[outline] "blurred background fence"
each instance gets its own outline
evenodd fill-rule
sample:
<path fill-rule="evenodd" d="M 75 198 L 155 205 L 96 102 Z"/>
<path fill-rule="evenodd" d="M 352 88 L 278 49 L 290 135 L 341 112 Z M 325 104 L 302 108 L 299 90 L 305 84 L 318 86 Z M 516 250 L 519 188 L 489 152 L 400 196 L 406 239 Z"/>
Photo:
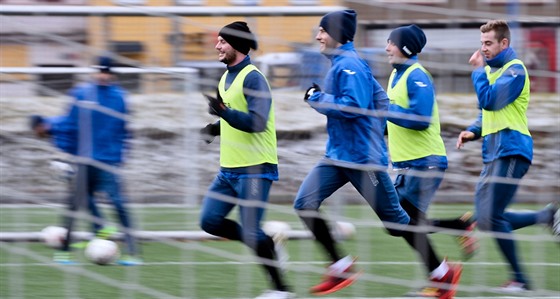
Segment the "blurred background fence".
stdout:
<path fill-rule="evenodd" d="M 513 46 L 531 71 L 533 90 L 539 92 L 559 92 L 558 78 L 559 7 L 558 0 L 429 0 L 425 1 L 405 0 L 390 1 L 378 0 L 359 1 L 311 0 L 163 0 L 159 1 L 139 0 L 54 0 L 4 0 L 1 7 L 2 25 L 0 29 L 1 67 L 84 67 L 92 63 L 92 57 L 108 51 L 118 58 L 119 66 L 150 67 L 194 67 L 199 69 L 203 79 L 217 79 L 223 67 L 216 60 L 213 48 L 219 28 L 236 19 L 246 20 L 259 38 L 261 48 L 252 54 L 270 78 L 274 87 L 307 87 L 308 82 L 321 80 L 327 63 L 316 50 L 314 38 L 319 17 L 327 12 L 345 7 L 357 10 L 360 21 L 355 43 L 380 80 L 385 82 L 392 67 L 386 63 L 384 49 L 389 31 L 402 24 L 418 23 L 427 33 L 428 43 L 421 57 L 434 76 L 439 92 L 472 92 L 469 75 L 470 69 L 466 62 L 479 43 L 479 26 L 491 18 L 507 19 L 513 29 Z M 19 79 L 36 80 L 40 84 L 61 91 L 70 87 L 77 79 L 73 72 L 32 76 L 19 75 Z M 142 92 L 144 87 L 138 74 L 128 74 L 123 84 L 134 92 Z M 22 92 L 22 89 L 10 90 L 3 84 L 3 92 Z M 203 86 L 212 86 L 213 82 L 209 82 Z"/>
<path fill-rule="evenodd" d="M 443 135 L 450 166 L 434 201 L 449 203 L 464 202 L 468 205 L 436 206 L 436 215 L 445 217 L 472 209 L 474 188 L 482 167 L 480 142 L 471 142 L 460 151 L 455 149 L 456 136 L 476 118 L 478 109 L 470 78 L 469 56 L 480 46 L 479 26 L 489 19 L 507 19 L 513 29 L 513 46 L 529 69 L 533 94 L 528 113 L 530 129 L 535 141 L 533 166 L 521 182 L 518 201 L 533 202 L 540 206 L 560 198 L 560 81 L 559 68 L 560 23 L 559 0 L 0 0 L 0 195 L 2 232 L 37 232 L 62 211 L 68 192 L 67 180 L 49 164 L 52 160 L 68 158 L 47 140 L 33 136 L 27 120 L 33 114 L 51 116 L 64 114 L 72 99 L 65 94 L 70 87 L 89 78 L 98 55 L 110 55 L 117 63 L 116 71 L 120 83 L 129 91 L 130 127 L 134 137 L 122 172 L 131 203 L 171 204 L 163 208 L 152 205 L 134 206 L 140 230 L 198 230 L 198 204 L 219 168 L 219 137 L 210 145 L 201 140 L 198 130 L 217 119 L 207 113 L 207 104 L 201 92 L 213 93 L 224 68 L 214 47 L 219 29 L 235 20 L 245 20 L 258 37 L 259 49 L 250 53 L 252 61 L 266 74 L 271 84 L 276 114 L 280 179 L 272 185 L 268 219 L 288 220 L 294 228 L 302 228 L 290 205 L 302 180 L 324 153 L 326 119 L 302 101 L 303 91 L 313 82 L 320 83 L 330 64 L 319 52 L 315 37 L 320 17 L 330 11 L 349 7 L 358 11 L 359 25 L 354 43 L 380 83 L 385 87 L 391 70 L 384 49 L 391 29 L 415 22 L 425 30 L 429 43 L 418 57 L 434 77 Z M 59 268 L 49 263 L 52 252 L 35 244 L 1 242 L 0 297 L 21 298 L 43 296 L 74 298 L 175 298 L 246 298 L 262 291 L 264 278 L 254 272 L 248 251 L 230 242 L 175 242 L 164 235 L 155 242 L 143 244 L 146 267 L 99 267 Z M 380 231 L 371 231 L 382 225 L 353 188 L 343 188 L 324 206 L 333 220 L 345 214 L 357 227 L 360 237 L 344 244 L 360 257 L 367 275 L 340 298 L 402 295 L 404 287 L 424 285 L 425 276 L 409 250 Z M 522 236 L 537 290 L 548 298 L 558 295 L 558 252 L 549 233 L 539 229 Z M 470 295 L 486 294 L 506 273 L 487 235 L 479 235 L 486 244 L 472 263 L 467 263 L 460 291 Z M 291 243 L 290 280 L 301 295 L 322 273 L 320 254 L 308 239 Z M 452 259 L 460 257 L 454 242 L 438 241 Z M 29 204 L 21 208 L 7 203 Z"/>

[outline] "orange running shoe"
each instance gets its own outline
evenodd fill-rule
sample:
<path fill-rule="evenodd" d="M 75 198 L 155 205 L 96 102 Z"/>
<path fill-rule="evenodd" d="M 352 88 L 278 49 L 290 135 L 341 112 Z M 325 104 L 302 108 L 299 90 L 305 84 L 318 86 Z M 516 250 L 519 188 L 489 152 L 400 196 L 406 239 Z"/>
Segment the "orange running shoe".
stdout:
<path fill-rule="evenodd" d="M 479 247 L 477 238 L 474 235 L 474 230 L 476 227 L 476 222 L 472 220 L 473 216 L 472 212 L 467 212 L 461 216 L 459 219 L 465 223 L 465 231 L 462 235 L 457 237 L 457 241 L 461 247 L 464 258 L 467 260 L 473 257 L 476 253 Z"/>
<path fill-rule="evenodd" d="M 449 264 L 449 271 L 445 275 L 445 276 L 440 279 L 432 279 L 432 283 L 437 284 L 438 290 L 436 297 L 440 299 L 451 299 L 454 297 L 462 272 L 462 266 L 459 264 Z"/>
<path fill-rule="evenodd" d="M 336 274 L 332 272 L 328 273 L 325 276 L 322 282 L 315 286 L 310 289 L 310 293 L 314 295 L 325 295 L 333 293 L 349 286 L 354 283 L 357 278 L 362 272 L 354 272 L 352 268 L 355 261 L 355 258 L 349 267 L 344 270 L 342 274 Z"/>

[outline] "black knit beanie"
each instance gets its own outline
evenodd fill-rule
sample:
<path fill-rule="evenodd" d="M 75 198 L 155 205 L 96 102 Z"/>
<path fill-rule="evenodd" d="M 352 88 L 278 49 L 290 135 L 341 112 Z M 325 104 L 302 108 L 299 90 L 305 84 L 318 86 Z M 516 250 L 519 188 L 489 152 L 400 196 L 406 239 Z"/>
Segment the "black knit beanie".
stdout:
<path fill-rule="evenodd" d="M 426 43 L 426 37 L 422 29 L 413 23 L 412 25 L 399 27 L 393 30 L 389 35 L 388 40 L 396 45 L 405 57 L 409 58 L 421 52 Z"/>
<path fill-rule="evenodd" d="M 91 67 L 97 69 L 102 73 L 112 73 L 113 60 L 110 57 L 106 56 L 99 56 L 97 59 L 97 63 L 96 65 L 92 65 Z"/>
<path fill-rule="evenodd" d="M 247 55 L 251 49 L 257 50 L 258 45 L 256 39 L 254 35 L 250 30 L 246 22 L 237 21 L 223 27 L 220 31 L 218 35 L 228 42 L 232 47 L 243 54 Z"/>
<path fill-rule="evenodd" d="M 346 43 L 353 40 L 356 31 L 357 23 L 357 13 L 353 10 L 344 10 L 340 11 L 335 11 L 327 14 L 322 18 L 320 22 L 320 26 L 335 40 L 342 44 Z"/>

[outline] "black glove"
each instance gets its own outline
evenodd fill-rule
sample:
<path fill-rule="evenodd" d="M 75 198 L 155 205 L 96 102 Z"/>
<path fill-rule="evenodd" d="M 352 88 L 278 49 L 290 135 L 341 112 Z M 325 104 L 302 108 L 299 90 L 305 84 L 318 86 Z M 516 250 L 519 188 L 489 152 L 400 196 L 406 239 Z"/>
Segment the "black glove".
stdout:
<path fill-rule="evenodd" d="M 220 134 L 220 125 L 219 120 L 218 122 L 211 124 L 206 125 L 204 128 L 200 129 L 200 134 L 201 134 L 204 141 L 208 144 L 209 144 L 213 141 L 215 136 L 219 136 Z"/>
<path fill-rule="evenodd" d="M 321 92 L 321 89 L 319 85 L 315 83 L 313 83 L 311 87 L 306 90 L 304 97 L 304 101 L 307 101 L 311 95 L 316 92 Z"/>
<path fill-rule="evenodd" d="M 204 95 L 208 101 L 209 108 L 209 112 L 210 114 L 220 116 L 222 112 L 226 110 L 226 107 L 221 97 L 217 91 L 217 98 L 204 94 Z"/>
<path fill-rule="evenodd" d="M 31 129 L 35 129 L 38 126 L 43 124 L 44 122 L 44 120 L 42 116 L 38 115 L 31 115 L 29 119 L 30 127 Z"/>
<path fill-rule="evenodd" d="M 45 120 L 42 116 L 37 115 L 34 115 L 30 116 L 29 121 L 30 128 L 34 131 L 37 136 L 42 138 L 45 137 L 49 137 L 50 135 L 50 128 L 47 127 Z"/>

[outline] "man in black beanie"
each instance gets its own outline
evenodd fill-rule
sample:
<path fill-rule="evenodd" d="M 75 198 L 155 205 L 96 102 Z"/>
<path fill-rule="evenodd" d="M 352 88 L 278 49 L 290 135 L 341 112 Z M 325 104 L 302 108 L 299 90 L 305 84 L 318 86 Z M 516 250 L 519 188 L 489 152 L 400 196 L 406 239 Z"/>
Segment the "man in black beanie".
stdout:
<path fill-rule="evenodd" d="M 235 49 L 244 55 L 248 55 L 250 49 L 257 50 L 258 46 L 256 39 L 254 35 L 250 30 L 246 22 L 237 21 L 223 27 L 217 35 L 221 37 Z"/>
<path fill-rule="evenodd" d="M 216 97 L 205 95 L 208 101 L 209 113 L 221 117 L 218 121 L 208 125 L 200 131 L 205 135 L 220 136 L 220 170 L 203 201 L 200 219 L 200 227 L 207 233 L 231 240 L 241 241 L 255 252 L 262 264 L 272 284 L 272 289 L 265 292 L 256 299 L 286 299 L 295 298 L 285 283 L 282 269 L 283 263 L 287 257 L 283 248 L 282 239 L 267 235 L 261 228 L 261 222 L 264 218 L 265 210 L 262 206 L 253 203 L 266 204 L 272 183 L 279 179 L 274 107 L 270 89 L 267 79 L 252 63 L 248 54 L 251 48 L 257 50 L 257 42 L 246 23 L 238 21 L 225 26 L 220 30 L 215 48 L 218 52 L 218 59 L 228 66 L 218 84 Z M 237 204 L 222 200 L 224 196 L 239 202 L 240 216 L 240 223 L 226 217 Z"/>
<path fill-rule="evenodd" d="M 396 46 L 399 50 L 406 58 L 410 58 L 420 53 L 423 48 L 426 44 L 426 37 L 422 29 L 413 23 L 412 25 L 399 27 L 393 30 L 390 34 L 388 40 Z"/>
<path fill-rule="evenodd" d="M 435 225 L 435 223 L 430 223 L 426 216 L 430 203 L 443 179 L 444 173 L 448 166 L 445 146 L 440 133 L 439 113 L 435 95 L 435 90 L 430 74 L 418 61 L 417 55 L 426 44 L 426 37 L 421 28 L 414 24 L 396 28 L 390 33 L 385 50 L 394 69 L 389 79 L 387 93 L 391 101 L 388 112 L 392 112 L 387 119 L 388 143 L 393 168 L 399 170 L 394 183 L 401 205 L 412 219 L 411 225 Z M 420 231 L 413 233 L 413 238 L 405 238 L 409 245 L 418 252 L 427 271 L 431 282 L 429 286 L 408 294 L 421 297 L 453 298 L 462 270 L 461 265 L 448 263 L 446 259 L 439 260 L 426 232 Z M 451 220 L 441 220 L 439 226 L 451 229 L 466 230 L 465 236 L 459 238 L 467 257 L 471 256 L 476 248 L 476 240 L 470 236 L 474 227 L 471 213 L 466 213 L 463 217 Z"/>
<path fill-rule="evenodd" d="M 408 225 L 410 218 L 399 204 L 398 196 L 394 188 L 393 183 L 386 169 L 388 165 L 388 156 L 384 139 L 386 122 L 384 117 L 373 116 L 387 112 L 389 100 L 384 90 L 373 76 L 367 62 L 360 57 L 354 47 L 353 41 L 357 23 L 355 10 L 343 10 L 330 13 L 322 17 L 316 39 L 320 44 L 320 50 L 331 62 L 331 67 L 324 79 L 324 89 L 315 84 L 306 91 L 303 98 L 313 109 L 327 117 L 327 125 L 328 139 L 324 156 L 305 178 L 300 187 L 294 202 L 294 208 L 302 221 L 311 232 L 331 261 L 321 282 L 309 289 L 313 295 L 326 295 L 340 290 L 352 284 L 360 273 L 354 268 L 355 257 L 343 254 L 331 232 L 328 223 L 321 215 L 320 208 L 324 200 L 346 184 L 351 183 L 385 224 Z M 401 236 L 405 234 L 394 226 L 387 226 L 387 231 L 393 236 Z"/>
<path fill-rule="evenodd" d="M 323 28 L 332 38 L 341 44 L 345 44 L 350 41 L 353 41 L 354 36 L 356 31 L 357 21 L 357 13 L 353 10 L 344 10 L 340 11 L 336 11 L 326 14 L 321 20 L 319 26 Z"/>

